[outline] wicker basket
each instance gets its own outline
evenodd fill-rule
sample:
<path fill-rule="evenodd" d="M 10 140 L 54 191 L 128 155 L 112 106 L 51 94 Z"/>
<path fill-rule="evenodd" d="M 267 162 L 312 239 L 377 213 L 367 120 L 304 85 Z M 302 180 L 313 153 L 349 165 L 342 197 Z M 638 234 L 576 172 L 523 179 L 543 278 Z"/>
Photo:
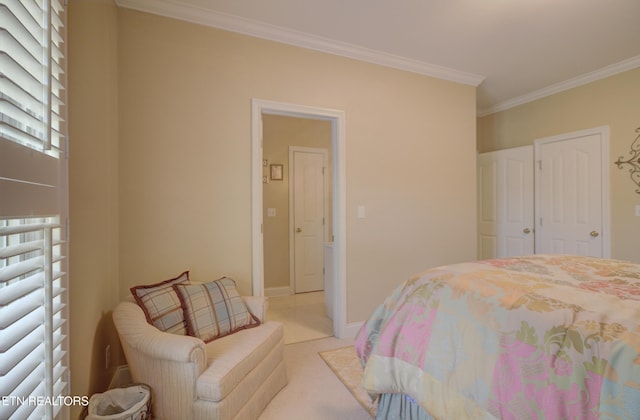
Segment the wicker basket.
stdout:
<path fill-rule="evenodd" d="M 145 384 L 131 384 L 123 387 L 113 388 L 105 392 L 92 395 L 89 401 L 87 420 L 147 420 L 152 418 L 151 409 L 151 390 L 149 386 Z"/>

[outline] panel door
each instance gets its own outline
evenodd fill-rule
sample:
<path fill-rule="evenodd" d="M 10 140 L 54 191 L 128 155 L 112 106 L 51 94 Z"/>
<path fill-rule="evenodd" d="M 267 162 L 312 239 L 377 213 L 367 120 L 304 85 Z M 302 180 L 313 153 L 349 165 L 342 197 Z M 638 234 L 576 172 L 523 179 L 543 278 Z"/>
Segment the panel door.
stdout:
<path fill-rule="evenodd" d="M 601 257 L 605 256 L 603 250 L 603 197 L 601 146 L 601 134 L 597 133 L 562 140 L 546 142 L 538 145 L 537 158 L 537 185 L 538 203 L 536 221 L 538 231 L 536 253 L 568 254 Z"/>
<path fill-rule="evenodd" d="M 293 180 L 294 224 L 294 285 L 295 293 L 324 290 L 324 232 L 325 186 L 323 169 L 325 165 L 323 153 L 295 151 L 293 155 L 293 167 L 294 175 Z"/>
<path fill-rule="evenodd" d="M 527 146 L 480 154 L 478 158 L 479 210 L 478 224 L 479 230 L 478 241 L 479 259 L 485 259 L 534 254 L 533 214 L 534 204 L 533 146 Z"/>

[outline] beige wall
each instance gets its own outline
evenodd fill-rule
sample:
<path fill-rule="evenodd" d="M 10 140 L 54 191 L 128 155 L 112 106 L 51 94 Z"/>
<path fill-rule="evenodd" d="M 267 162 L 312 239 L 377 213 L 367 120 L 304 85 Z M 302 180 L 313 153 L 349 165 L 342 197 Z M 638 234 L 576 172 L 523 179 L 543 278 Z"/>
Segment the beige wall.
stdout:
<path fill-rule="evenodd" d="M 294 146 L 324 149 L 328 151 L 328 168 L 331 168 L 331 156 L 332 126 L 330 121 L 272 115 L 263 115 L 263 158 L 268 160 L 269 164 L 275 163 L 284 164 L 283 181 L 270 181 L 263 185 L 263 193 L 264 284 L 265 289 L 274 288 L 288 288 L 290 281 L 289 261 L 290 257 L 289 224 L 289 147 Z M 330 174 L 328 178 L 329 196 L 328 208 L 331 209 L 331 179 Z M 276 216 L 270 218 L 267 214 L 267 208 L 276 208 Z M 332 233 L 331 224 L 331 213 L 326 218 L 328 231 Z M 269 177 L 269 166 L 265 166 L 263 175 Z"/>
<path fill-rule="evenodd" d="M 250 214 L 251 98 L 257 98 L 341 110 L 346 113 L 347 231 L 347 321 L 363 321 L 390 290 L 412 273 L 432 265 L 472 259 L 476 256 L 475 173 L 475 88 L 157 16 L 121 9 L 119 13 L 119 58 L 120 131 L 119 158 L 120 242 L 120 293 L 124 298 L 130 285 L 162 279 L 188 268 L 196 280 L 208 280 L 225 274 L 236 279 L 242 292 L 251 293 L 251 218 Z M 356 219 L 357 205 L 366 205 L 367 219 Z"/>
<path fill-rule="evenodd" d="M 400 282 L 413 273 L 433 265 L 473 259 L 476 255 L 475 176 L 475 88 L 468 86 L 119 8 L 111 0 L 69 1 L 69 68 L 71 261 L 70 268 L 70 310 L 72 394 L 86 395 L 106 389 L 114 369 L 104 369 L 104 347 L 111 344 L 114 367 L 122 358 L 109 313 L 133 285 L 158 281 L 190 269 L 195 280 L 208 280 L 225 274 L 236 279 L 242 292 L 251 294 L 251 149 L 251 98 L 258 98 L 345 111 L 346 118 L 347 226 L 347 318 L 349 322 L 363 321 L 380 301 Z M 366 205 L 367 218 L 356 219 L 357 205 Z"/>
<path fill-rule="evenodd" d="M 88 395 L 105 390 L 120 360 L 119 342 L 111 319 L 111 309 L 119 302 L 118 261 L 118 158 L 117 9 L 112 0 L 70 0 L 68 10 L 68 102 L 70 150 L 69 166 L 70 210 L 70 264 L 69 268 L 71 395 Z M 111 345 L 111 369 L 105 369 L 105 347 Z M 81 408 L 76 406 L 71 418 L 77 418 Z"/>
<path fill-rule="evenodd" d="M 628 157 L 631 145 L 637 136 L 635 130 L 640 124 L 640 69 L 635 69 L 580 87 L 576 88 L 501 112 L 478 119 L 478 151 L 483 152 L 531 144 L 536 139 L 601 126 L 610 126 L 610 174 L 612 257 L 640 262 L 640 247 L 637 240 L 640 235 L 640 217 L 634 216 L 634 207 L 640 204 L 640 195 L 634 192 L 637 187 L 630 179 L 628 169 L 620 170 L 613 163 L 620 156 Z"/>

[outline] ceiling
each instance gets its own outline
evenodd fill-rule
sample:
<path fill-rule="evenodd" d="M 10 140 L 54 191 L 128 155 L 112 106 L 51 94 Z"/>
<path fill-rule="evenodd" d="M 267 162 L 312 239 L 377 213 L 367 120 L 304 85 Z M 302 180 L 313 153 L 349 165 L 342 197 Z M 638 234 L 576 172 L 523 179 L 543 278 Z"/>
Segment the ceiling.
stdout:
<path fill-rule="evenodd" d="M 478 115 L 485 115 L 640 66 L 640 0 L 275 0 L 116 0 L 121 6 L 191 21 L 233 31 L 359 59 L 476 86 Z"/>

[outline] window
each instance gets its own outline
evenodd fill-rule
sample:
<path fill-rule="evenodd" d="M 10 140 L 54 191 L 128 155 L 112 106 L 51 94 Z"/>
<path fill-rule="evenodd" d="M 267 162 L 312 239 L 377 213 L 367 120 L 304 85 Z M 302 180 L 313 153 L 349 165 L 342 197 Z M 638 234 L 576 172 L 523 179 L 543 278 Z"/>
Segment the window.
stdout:
<path fill-rule="evenodd" d="M 65 104 L 65 8 L 60 0 L 0 0 L 0 399 L 0 419 L 49 419 L 70 417 L 63 397 L 69 395 L 67 290 L 67 210 L 68 204 Z"/>

